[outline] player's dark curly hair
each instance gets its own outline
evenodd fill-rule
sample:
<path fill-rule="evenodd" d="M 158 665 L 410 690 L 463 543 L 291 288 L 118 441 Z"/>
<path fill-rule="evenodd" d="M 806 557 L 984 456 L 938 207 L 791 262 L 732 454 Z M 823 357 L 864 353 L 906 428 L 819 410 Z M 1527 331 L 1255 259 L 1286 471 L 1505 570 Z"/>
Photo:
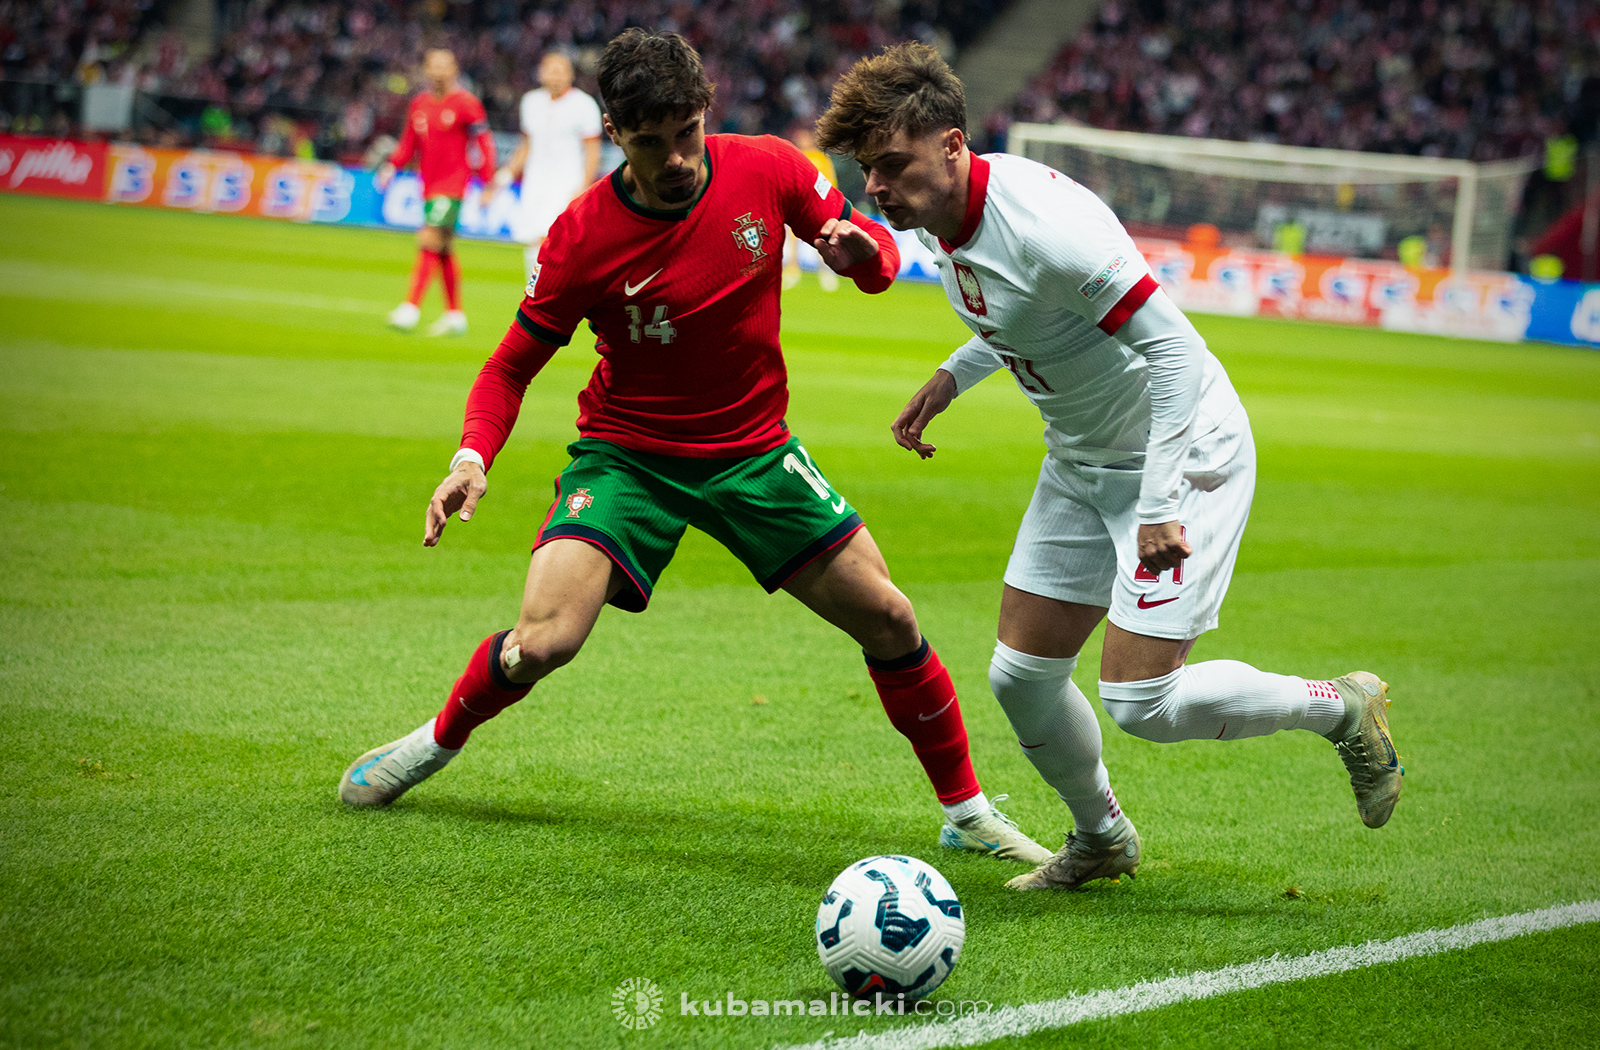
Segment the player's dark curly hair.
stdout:
<path fill-rule="evenodd" d="M 934 48 L 921 43 L 911 42 L 890 46 L 878 55 L 861 59 L 834 84 L 828 109 L 817 122 L 816 139 L 821 150 L 855 156 L 903 130 L 914 136 L 956 128 L 966 133 L 967 116 L 963 84 Z"/>
<path fill-rule="evenodd" d="M 619 129 L 635 129 L 643 124 L 710 108 L 715 88 L 706 77 L 698 53 L 680 34 L 668 32 L 652 32 L 636 27 L 623 32 L 608 43 L 598 65 L 598 79 L 603 105 L 614 126 Z"/>

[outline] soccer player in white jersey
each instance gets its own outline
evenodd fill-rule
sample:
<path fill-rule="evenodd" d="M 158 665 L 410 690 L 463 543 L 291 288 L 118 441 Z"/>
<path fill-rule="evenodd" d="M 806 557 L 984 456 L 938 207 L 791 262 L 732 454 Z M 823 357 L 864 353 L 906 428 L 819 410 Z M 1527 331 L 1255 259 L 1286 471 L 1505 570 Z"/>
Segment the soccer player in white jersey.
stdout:
<path fill-rule="evenodd" d="M 540 87 L 523 95 L 519 113 L 522 138 L 507 164 L 496 175 L 496 186 L 507 186 L 520 169 L 522 178 L 520 204 L 513 221 L 514 238 L 525 245 L 525 274 L 532 276 L 540 247 L 552 223 L 596 178 L 600 156 L 601 114 L 595 98 L 574 86 L 576 68 L 566 55 L 553 51 L 546 54 L 537 70 Z"/>
<path fill-rule="evenodd" d="M 866 190 L 895 229 L 912 229 L 935 254 L 947 297 L 974 336 L 950 356 L 892 424 L 897 442 L 926 459 L 935 453 L 923 430 L 959 394 L 996 371 L 1006 369 L 1045 419 L 1047 452 L 1006 571 L 990 683 L 1029 759 L 1072 811 L 1075 828 L 1054 858 L 1008 884 L 1018 889 L 1064 888 L 1136 871 L 1142 846 L 1132 822 L 1120 810 L 1101 759 L 1101 734 L 1092 707 L 1071 678 L 1080 649 L 1100 620 L 1108 617 L 1099 682 L 1100 704 L 1124 731 L 1149 740 L 1232 739 L 1303 728 L 1333 740 L 1349 772 L 1362 822 L 1375 829 L 1387 821 L 1399 795 L 1402 772 L 1387 725 L 1387 684 L 1367 671 L 1328 681 L 1269 673 L 1234 660 L 1185 663 L 1196 637 L 1215 627 L 1253 495 L 1256 459 L 1247 415 L 1224 370 L 1193 326 L 1151 277 L 1146 263 L 1113 213 L 1092 192 L 1044 165 L 1006 154 L 977 157 L 966 146 L 963 86 L 933 49 L 904 43 L 860 62 L 839 81 L 817 131 L 822 148 L 855 156 L 866 176 Z"/>

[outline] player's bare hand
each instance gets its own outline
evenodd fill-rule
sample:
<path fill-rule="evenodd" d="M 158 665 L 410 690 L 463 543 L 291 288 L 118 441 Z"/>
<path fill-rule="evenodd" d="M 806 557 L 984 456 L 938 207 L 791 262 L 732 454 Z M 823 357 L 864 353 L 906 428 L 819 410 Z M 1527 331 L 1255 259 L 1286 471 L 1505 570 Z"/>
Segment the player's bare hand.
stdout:
<path fill-rule="evenodd" d="M 940 368 L 934 375 L 914 396 L 893 422 L 891 429 L 896 441 L 900 446 L 916 453 L 923 459 L 931 458 L 936 451 L 936 446 L 923 442 L 922 438 L 927 424 L 950 405 L 957 392 L 954 376 Z"/>
<path fill-rule="evenodd" d="M 1162 571 L 1179 567 L 1183 561 L 1193 553 L 1193 549 L 1183 537 L 1183 531 L 1180 521 L 1174 520 L 1165 523 L 1140 525 L 1137 534 L 1137 546 L 1140 563 L 1149 571 L 1158 574 Z"/>
<path fill-rule="evenodd" d="M 450 515 L 457 513 L 463 522 L 470 520 L 479 501 L 486 492 L 487 484 L 483 469 L 473 462 L 468 461 L 462 463 L 439 484 L 427 508 L 425 523 L 424 545 L 430 547 L 438 543 Z"/>
<path fill-rule="evenodd" d="M 813 244 L 825 263 L 836 272 L 841 273 L 876 256 L 879 250 L 876 240 L 867 232 L 848 220 L 830 219 L 822 227 Z"/>
<path fill-rule="evenodd" d="M 383 162 L 374 173 L 373 182 L 375 187 L 380 193 L 386 191 L 395 174 L 396 170 L 390 162 Z"/>

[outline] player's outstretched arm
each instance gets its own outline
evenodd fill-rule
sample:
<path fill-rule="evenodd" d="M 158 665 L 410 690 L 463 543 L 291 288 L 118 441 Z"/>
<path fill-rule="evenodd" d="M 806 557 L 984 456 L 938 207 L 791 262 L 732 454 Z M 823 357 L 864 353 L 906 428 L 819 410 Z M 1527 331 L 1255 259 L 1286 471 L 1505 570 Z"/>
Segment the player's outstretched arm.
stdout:
<path fill-rule="evenodd" d="M 424 546 L 432 547 L 437 544 L 450 516 L 457 513 L 463 522 L 470 520 L 487 488 L 486 476 L 481 466 L 471 461 L 463 461 L 437 487 L 428 506 L 425 518 Z"/>
<path fill-rule="evenodd" d="M 451 514 L 459 512 L 462 521 L 470 520 L 487 488 L 486 472 L 508 439 L 516 421 L 527 387 L 558 347 L 530 336 L 523 326 L 526 316 L 520 308 L 517 321 L 511 324 L 504 339 L 483 366 L 469 393 L 461 445 L 453 459 L 450 474 L 440 483 L 430 501 L 425 518 L 424 546 L 435 546 Z"/>
<path fill-rule="evenodd" d="M 950 372 L 941 369 L 919 390 L 896 418 L 890 428 L 899 446 L 916 453 L 923 459 L 931 458 L 936 451 L 936 446 L 922 442 L 923 432 L 932 419 L 949 407 L 957 392 L 956 381 Z"/>

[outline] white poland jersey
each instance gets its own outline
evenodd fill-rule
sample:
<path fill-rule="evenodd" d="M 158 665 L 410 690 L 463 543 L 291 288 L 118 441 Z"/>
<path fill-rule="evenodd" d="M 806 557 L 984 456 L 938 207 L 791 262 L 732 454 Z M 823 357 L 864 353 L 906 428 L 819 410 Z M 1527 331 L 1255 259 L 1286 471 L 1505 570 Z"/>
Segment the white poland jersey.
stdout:
<path fill-rule="evenodd" d="M 523 174 L 524 187 L 534 184 L 574 194 L 584 185 L 584 139 L 599 137 L 602 130 L 600 110 L 593 97 L 576 88 L 571 88 L 558 99 L 553 99 L 547 89 L 540 88 L 525 93 L 520 104 L 520 130 L 529 137 L 529 148 Z"/>
<path fill-rule="evenodd" d="M 1153 422 L 1150 393 L 1151 370 L 1194 368 L 1195 354 L 1184 351 L 1184 340 L 1173 339 L 1147 359 L 1114 336 L 1158 288 L 1146 262 L 1113 213 L 1092 191 L 1047 166 L 1006 153 L 972 157 L 966 217 L 954 244 L 918 229 L 917 236 L 933 251 L 947 297 L 958 315 L 976 335 L 940 366 L 954 376 L 959 394 L 1000 368 L 1007 368 L 1046 422 L 1045 439 L 1053 457 L 1075 463 L 1149 470 L 1176 483 L 1190 440 L 1208 433 L 1241 405 L 1223 368 L 1208 349 L 1200 348 L 1200 383 L 1177 383 L 1194 393 L 1164 402 Z M 1167 495 L 1168 483 L 1141 497 L 1141 505 Z M 1161 440 L 1151 441 L 1152 423 Z"/>

